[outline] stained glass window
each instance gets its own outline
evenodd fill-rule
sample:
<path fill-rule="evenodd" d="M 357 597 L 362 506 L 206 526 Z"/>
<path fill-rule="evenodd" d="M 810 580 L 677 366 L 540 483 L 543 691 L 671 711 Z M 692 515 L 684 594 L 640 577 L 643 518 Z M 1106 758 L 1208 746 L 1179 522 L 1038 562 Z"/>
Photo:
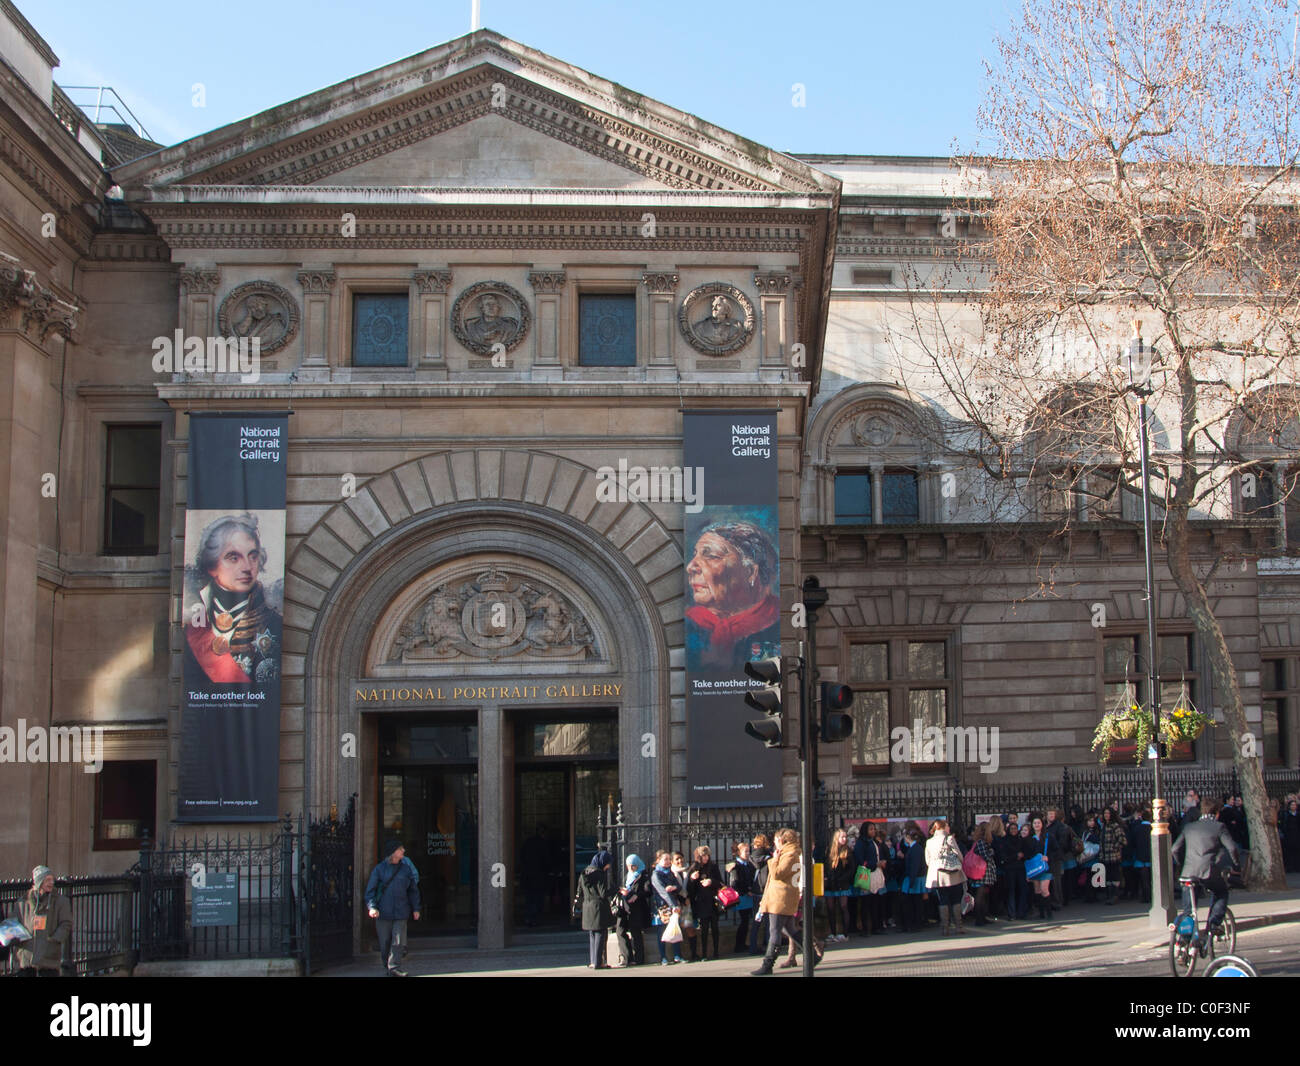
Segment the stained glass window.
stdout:
<path fill-rule="evenodd" d="M 634 294 L 586 294 L 579 297 L 579 364 L 585 366 L 636 366 L 636 298 Z"/>
<path fill-rule="evenodd" d="M 408 296 L 404 293 L 386 294 L 355 294 L 354 300 L 353 365 L 358 367 L 373 366 L 391 367 L 408 365 Z"/>

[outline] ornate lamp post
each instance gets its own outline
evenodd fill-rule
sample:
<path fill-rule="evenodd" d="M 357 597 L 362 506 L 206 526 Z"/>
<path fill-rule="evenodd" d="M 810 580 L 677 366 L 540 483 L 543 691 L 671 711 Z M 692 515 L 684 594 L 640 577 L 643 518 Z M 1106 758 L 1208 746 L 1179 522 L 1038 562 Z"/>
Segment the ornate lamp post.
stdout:
<path fill-rule="evenodd" d="M 1127 367 L 1131 388 L 1138 398 L 1147 619 L 1149 704 L 1154 730 L 1152 825 L 1151 830 L 1152 872 L 1152 898 L 1149 913 L 1149 927 L 1164 929 L 1173 918 L 1171 848 L 1168 807 L 1163 794 L 1160 728 L 1160 699 L 1154 569 L 1153 564 L 1149 469 L 1148 400 L 1153 391 L 1151 380 L 1156 358 L 1155 348 L 1144 345 L 1140 333 L 1140 322 L 1134 321 L 1134 337 L 1128 349 Z"/>

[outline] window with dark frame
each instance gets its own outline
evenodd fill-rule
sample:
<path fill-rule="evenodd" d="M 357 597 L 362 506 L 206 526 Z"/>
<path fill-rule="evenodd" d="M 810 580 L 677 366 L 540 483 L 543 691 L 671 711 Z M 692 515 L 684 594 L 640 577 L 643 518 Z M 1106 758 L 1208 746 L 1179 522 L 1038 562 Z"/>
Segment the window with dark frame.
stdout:
<path fill-rule="evenodd" d="M 1148 687 L 1145 634 L 1109 635 L 1103 639 L 1103 690 L 1104 710 L 1109 711 L 1136 703 L 1146 707 Z M 1172 710 L 1184 696 L 1199 708 L 1198 685 L 1194 635 L 1185 633 L 1158 636 L 1160 652 L 1160 702 L 1162 713 Z M 1136 745 L 1134 741 L 1115 740 L 1107 766 L 1119 767 L 1139 765 L 1135 759 Z M 1168 744 L 1164 758 L 1171 762 L 1195 762 L 1195 741 Z"/>
<path fill-rule="evenodd" d="M 849 742 L 853 774 L 892 774 L 893 729 L 907 727 L 910 737 L 905 760 L 911 774 L 948 772 L 947 752 L 938 752 L 925 742 L 925 730 L 932 726 L 945 731 L 952 722 L 954 691 L 951 647 L 947 635 L 915 634 L 868 642 L 850 642 L 847 682 L 854 690 L 854 730 Z"/>
<path fill-rule="evenodd" d="M 895 525 L 908 525 L 920 523 L 919 480 L 917 471 L 903 468 L 886 468 L 881 473 L 881 515 L 878 522 L 873 517 L 873 478 L 877 475 L 870 471 L 848 471 L 837 473 L 835 479 L 835 524 L 867 525 L 872 524 Z"/>
<path fill-rule="evenodd" d="M 633 367 L 637 365 L 636 328 L 636 293 L 585 293 L 578 296 L 579 342 L 579 366 Z"/>
<path fill-rule="evenodd" d="M 155 760 L 106 760 L 96 778 L 94 850 L 138 850 L 146 831 L 151 838 L 156 837 L 156 807 L 157 765 Z"/>
<path fill-rule="evenodd" d="M 1262 756 L 1266 766 L 1287 766 L 1290 758 L 1290 743 L 1296 710 L 1300 705 L 1300 657 L 1288 656 L 1263 659 L 1261 663 L 1262 731 Z"/>
<path fill-rule="evenodd" d="M 353 301 L 352 365 L 358 367 L 406 367 L 409 362 L 409 297 L 406 292 L 396 293 L 354 293 Z"/>
<path fill-rule="evenodd" d="M 105 555 L 157 555 L 159 547 L 162 426 L 157 423 L 139 425 L 107 425 L 103 549 Z"/>

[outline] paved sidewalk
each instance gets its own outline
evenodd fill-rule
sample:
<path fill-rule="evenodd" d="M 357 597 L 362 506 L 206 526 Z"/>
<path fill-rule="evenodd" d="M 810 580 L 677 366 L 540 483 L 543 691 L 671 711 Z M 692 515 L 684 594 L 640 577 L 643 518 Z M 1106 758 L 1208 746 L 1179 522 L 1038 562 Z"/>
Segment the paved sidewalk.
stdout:
<path fill-rule="evenodd" d="M 817 976 L 1032 976 L 1061 975 L 1105 962 L 1126 962 L 1167 943 L 1167 930 L 1149 928 L 1145 909 L 1132 902 L 1115 905 L 1076 903 L 1054 915 L 1050 922 L 1001 920 L 979 929 L 968 922 L 965 935 L 941 937 L 937 925 L 922 933 L 891 933 L 829 946 Z M 716 961 L 661 967 L 651 932 L 646 933 L 647 966 L 594 972 L 586 968 L 586 935 L 575 929 L 569 933 L 528 934 L 504 952 L 479 952 L 473 947 L 441 945 L 434 939 L 418 940 L 405 965 L 411 976 L 664 977 L 712 977 L 748 975 L 759 963 L 756 957 L 727 955 Z M 1300 875 L 1290 875 L 1288 892 L 1267 894 L 1234 892 L 1230 904 L 1240 931 L 1281 922 L 1300 922 Z M 326 977 L 383 976 L 377 957 L 367 958 L 317 974 Z M 724 924 L 721 940 L 724 947 L 735 939 Z"/>

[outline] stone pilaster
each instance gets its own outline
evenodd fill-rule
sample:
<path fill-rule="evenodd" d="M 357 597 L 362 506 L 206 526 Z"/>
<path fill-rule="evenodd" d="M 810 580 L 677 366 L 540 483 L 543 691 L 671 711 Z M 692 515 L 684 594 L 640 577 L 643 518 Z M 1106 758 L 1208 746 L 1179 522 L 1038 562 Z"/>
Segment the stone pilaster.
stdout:
<path fill-rule="evenodd" d="M 214 267 L 185 267 L 179 271 L 180 293 L 179 320 L 187 336 L 204 337 L 215 336 L 217 309 L 216 295 L 220 284 L 220 271 Z"/>
<path fill-rule="evenodd" d="M 446 372 L 446 328 L 448 308 L 447 301 L 453 275 L 451 269 L 422 267 L 412 273 L 416 309 L 415 319 L 417 334 L 416 339 L 417 367 L 422 370 Z"/>
<path fill-rule="evenodd" d="M 564 270 L 531 270 L 528 275 L 529 283 L 535 294 L 535 325 L 533 345 L 533 369 L 546 371 L 561 367 L 559 338 L 561 315 L 561 303 L 567 280 Z"/>
<path fill-rule="evenodd" d="M 679 280 L 678 273 L 657 271 L 642 273 L 642 283 L 646 288 L 649 319 L 650 354 L 648 364 L 650 368 L 665 368 L 674 366 L 675 308 L 675 295 Z"/>
<path fill-rule="evenodd" d="M 759 318 L 761 325 L 761 367 L 783 367 L 788 365 L 791 344 L 799 340 L 794 334 L 792 290 L 798 286 L 798 278 L 789 271 L 775 270 L 754 273 L 753 280 L 759 295 Z M 808 338 L 802 342 L 808 345 Z"/>
<path fill-rule="evenodd" d="M 323 369 L 330 366 L 329 339 L 332 294 L 336 281 L 336 273 L 328 266 L 316 267 L 304 265 L 304 269 L 297 272 L 296 277 L 303 291 L 303 356 L 300 365 L 305 369 Z"/>

